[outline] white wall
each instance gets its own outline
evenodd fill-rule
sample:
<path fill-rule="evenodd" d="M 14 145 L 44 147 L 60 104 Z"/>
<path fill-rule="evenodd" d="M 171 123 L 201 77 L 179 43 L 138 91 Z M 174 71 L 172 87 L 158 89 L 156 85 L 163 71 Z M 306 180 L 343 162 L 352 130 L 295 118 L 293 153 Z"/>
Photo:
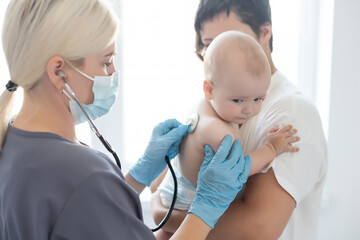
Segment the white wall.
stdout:
<path fill-rule="evenodd" d="M 328 146 L 329 148 L 329 166 L 328 177 L 325 189 L 329 202 L 322 210 L 320 226 L 320 239 L 333 240 L 339 239 L 344 240 L 360 239 L 360 229 L 359 225 L 360 215 L 360 179 L 358 171 L 360 167 L 360 159 L 358 150 L 360 146 L 360 109 L 359 104 L 360 84 L 359 70 L 360 66 L 359 55 L 360 57 L 360 34 L 358 25 L 360 21 L 360 1 L 356 0 L 335 0 L 334 7 L 333 51 L 332 62 L 330 105 Z"/>

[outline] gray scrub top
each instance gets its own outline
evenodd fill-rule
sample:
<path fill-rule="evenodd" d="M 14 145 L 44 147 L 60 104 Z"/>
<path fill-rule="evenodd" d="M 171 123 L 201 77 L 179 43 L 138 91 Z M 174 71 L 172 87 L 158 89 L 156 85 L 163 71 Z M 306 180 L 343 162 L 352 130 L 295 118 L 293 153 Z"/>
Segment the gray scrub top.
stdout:
<path fill-rule="evenodd" d="M 154 234 L 143 224 L 141 207 L 138 195 L 125 181 L 121 172 L 113 162 L 105 155 L 88 147 L 68 140 L 56 134 L 41 132 L 28 132 L 9 126 L 7 136 L 0 157 L 0 240 L 59 240 L 72 239 L 77 240 L 134 239 L 155 239 Z"/>

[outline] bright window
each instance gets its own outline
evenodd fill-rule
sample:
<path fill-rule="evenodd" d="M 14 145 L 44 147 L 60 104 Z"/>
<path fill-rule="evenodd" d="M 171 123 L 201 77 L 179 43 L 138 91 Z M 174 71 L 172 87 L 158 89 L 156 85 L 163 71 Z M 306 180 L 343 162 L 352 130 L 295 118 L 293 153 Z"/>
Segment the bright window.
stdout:
<path fill-rule="evenodd" d="M 202 89 L 202 64 L 194 54 L 195 34 L 193 23 L 198 1 L 182 1 L 176 4 L 171 1 L 165 0 L 153 2 L 141 1 L 142 8 L 138 7 L 139 3 L 135 1 L 124 0 L 122 6 L 122 57 L 123 61 L 122 68 L 124 100 L 124 118 L 125 160 L 135 162 L 144 149 L 149 138 L 153 127 L 158 123 L 168 118 L 176 118 L 183 122 L 198 100 L 203 96 Z M 300 42 L 301 14 L 301 0 L 295 0 L 291 1 L 271 0 L 274 38 L 274 49 L 273 56 L 276 67 L 288 76 L 293 83 L 298 85 L 299 79 L 298 71 L 300 62 L 299 53 L 302 46 Z"/>
<path fill-rule="evenodd" d="M 116 105 L 110 115 L 99 120 L 100 130 L 104 130 L 104 136 L 108 137 L 126 165 L 122 172 L 127 173 L 127 167 L 135 162 L 142 154 L 150 137 L 152 129 L 156 124 L 169 118 L 175 118 L 184 122 L 194 106 L 203 95 L 202 90 L 203 71 L 202 62 L 198 60 L 194 52 L 195 34 L 193 23 L 198 1 L 190 0 L 175 2 L 167 0 L 149 1 L 138 1 L 124 0 L 115 7 L 121 18 L 121 29 L 119 41 L 119 53 L 117 66 L 121 74 L 121 95 Z M 331 48 L 331 41 L 323 45 L 323 40 L 331 37 L 331 25 L 328 20 L 332 20 L 332 6 L 329 1 L 317 0 L 295 0 L 291 1 L 275 0 L 270 0 L 272 10 L 274 41 L 274 49 L 273 56 L 276 67 L 288 76 L 294 84 L 304 87 L 307 92 L 317 103 L 327 132 L 328 101 L 331 55 L 327 50 Z M 105 152 L 96 138 L 91 141 L 88 127 L 83 125 L 78 128 L 81 140 Z M 2 51 L 0 57 L 0 85 L 4 86 L 9 79 L 8 69 Z M 313 62 L 322 63 L 319 67 L 315 66 L 315 70 L 321 69 L 312 74 L 313 79 L 298 73 L 312 66 Z M 18 109 L 22 101 L 21 91 L 17 91 L 18 96 L 16 103 Z M 5 8 L 0 8 L 0 15 L 1 27 Z M 3 6 L 10 1 L 4 0 Z M 313 33 L 319 29 L 319 35 Z M 326 89 L 320 95 L 320 89 Z M 311 32 L 306 32 L 312 25 Z M 314 57 L 314 61 L 307 61 Z"/>
<path fill-rule="evenodd" d="M 203 96 L 202 89 L 202 64 L 194 54 L 195 33 L 193 23 L 198 1 L 188 0 L 175 3 L 167 0 L 153 1 L 141 1 L 141 9 L 137 1 L 124 0 L 122 4 L 122 53 L 123 62 L 122 67 L 124 102 L 123 114 L 124 118 L 124 158 L 128 161 L 134 163 L 142 153 L 145 148 L 153 127 L 158 123 L 168 118 L 176 118 L 180 121 L 184 121 L 198 100 Z M 319 102 L 316 93 L 316 72 L 309 77 L 298 72 L 311 67 L 316 69 L 317 55 L 318 34 L 312 35 L 319 23 L 318 14 L 320 1 L 305 1 L 295 0 L 291 1 L 271 0 L 274 41 L 274 49 L 273 56 L 276 67 L 286 75 L 296 85 L 301 86 L 314 101 Z M 322 120 L 327 124 L 326 110 Z M 312 26 L 311 32 L 306 32 L 309 26 Z M 317 105 L 323 107 L 329 107 L 323 103 Z M 323 97 L 324 101 L 328 103 L 328 99 Z M 329 84 L 325 80 L 324 84 Z"/>

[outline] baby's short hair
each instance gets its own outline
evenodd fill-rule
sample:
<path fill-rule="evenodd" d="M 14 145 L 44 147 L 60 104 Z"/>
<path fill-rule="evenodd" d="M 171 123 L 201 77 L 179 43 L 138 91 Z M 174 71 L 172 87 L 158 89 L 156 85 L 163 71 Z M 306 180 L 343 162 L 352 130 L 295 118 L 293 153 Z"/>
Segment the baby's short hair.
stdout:
<path fill-rule="evenodd" d="M 254 38 L 246 34 L 239 31 L 227 31 L 217 36 L 211 43 L 206 51 L 204 59 L 204 71 L 206 80 L 218 81 L 222 78 L 218 77 L 223 73 L 225 66 L 223 65 L 230 63 L 236 64 L 241 62 L 238 67 L 250 74 L 256 76 L 261 75 L 270 69 L 268 60 L 262 48 Z"/>

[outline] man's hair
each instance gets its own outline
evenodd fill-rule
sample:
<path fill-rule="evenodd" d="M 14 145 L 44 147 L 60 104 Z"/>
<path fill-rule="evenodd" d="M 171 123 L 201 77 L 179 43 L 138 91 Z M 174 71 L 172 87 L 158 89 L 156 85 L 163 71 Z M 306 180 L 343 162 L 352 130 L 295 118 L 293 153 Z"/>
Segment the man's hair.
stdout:
<path fill-rule="evenodd" d="M 201 38 L 201 32 L 204 22 L 211 20 L 215 17 L 221 13 L 226 13 L 228 17 L 231 12 L 235 13 L 239 18 L 239 20 L 245 24 L 249 25 L 256 35 L 260 36 L 260 29 L 263 24 L 267 23 L 271 23 L 271 11 L 269 3 L 269 0 L 201 0 L 199 4 L 197 12 L 195 18 L 196 42 L 196 53 L 201 60 L 203 60 L 202 52 L 205 46 L 203 44 Z M 271 53 L 273 49 L 273 36 L 270 37 L 269 44 Z"/>

